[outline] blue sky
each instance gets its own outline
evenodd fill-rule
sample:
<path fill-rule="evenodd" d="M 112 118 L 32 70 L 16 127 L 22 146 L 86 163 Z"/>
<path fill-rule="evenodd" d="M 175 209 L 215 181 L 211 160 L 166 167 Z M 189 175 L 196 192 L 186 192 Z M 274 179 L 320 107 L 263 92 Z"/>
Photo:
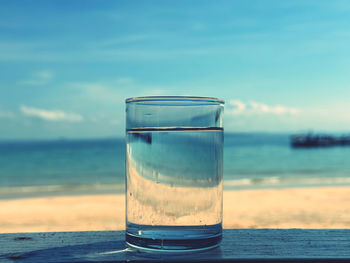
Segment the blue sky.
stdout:
<path fill-rule="evenodd" d="M 119 136 L 124 135 L 124 99 L 128 97 L 152 95 L 188 95 L 217 97 L 226 100 L 224 122 L 225 130 L 242 132 L 251 131 L 286 132 L 313 131 L 346 132 L 350 130 L 350 1 L 251 1 L 166 1 L 12 1 L 1 0 L 0 16 L 0 139 L 33 138 L 55 138 L 63 136 L 69 138 Z"/>

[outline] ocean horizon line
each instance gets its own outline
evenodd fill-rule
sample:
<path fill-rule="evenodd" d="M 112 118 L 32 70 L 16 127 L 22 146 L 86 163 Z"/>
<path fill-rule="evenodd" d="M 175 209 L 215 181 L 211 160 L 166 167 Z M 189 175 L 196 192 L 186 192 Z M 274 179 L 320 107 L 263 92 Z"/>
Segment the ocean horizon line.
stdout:
<path fill-rule="evenodd" d="M 109 136 L 83 136 L 79 137 L 73 136 L 66 136 L 44 137 L 40 138 L 34 137 L 33 138 L 29 137 L 7 138 L 0 138 L 0 143 L 5 142 L 26 142 L 57 141 L 83 141 L 106 140 L 120 140 L 125 138 L 125 135 L 111 135 Z M 306 130 L 284 131 L 225 131 L 224 129 L 224 134 L 230 136 L 230 135 L 234 136 L 254 135 L 272 135 L 289 136 L 299 134 L 323 134 L 334 135 L 336 136 L 341 135 L 350 134 L 350 130 L 348 131 L 321 131 L 323 130 L 316 131 L 312 129 Z"/>

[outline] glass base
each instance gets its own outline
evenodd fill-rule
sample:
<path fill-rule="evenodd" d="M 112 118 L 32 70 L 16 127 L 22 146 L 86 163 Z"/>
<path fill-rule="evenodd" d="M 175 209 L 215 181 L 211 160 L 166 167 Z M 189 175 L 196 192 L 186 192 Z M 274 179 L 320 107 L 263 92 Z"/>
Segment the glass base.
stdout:
<path fill-rule="evenodd" d="M 222 224 L 211 225 L 207 226 L 154 226 L 133 224 L 129 223 L 127 226 L 126 235 L 126 242 L 128 246 L 141 250 L 152 252 L 152 251 L 159 252 L 172 252 L 179 253 L 201 251 L 218 247 L 222 239 Z"/>

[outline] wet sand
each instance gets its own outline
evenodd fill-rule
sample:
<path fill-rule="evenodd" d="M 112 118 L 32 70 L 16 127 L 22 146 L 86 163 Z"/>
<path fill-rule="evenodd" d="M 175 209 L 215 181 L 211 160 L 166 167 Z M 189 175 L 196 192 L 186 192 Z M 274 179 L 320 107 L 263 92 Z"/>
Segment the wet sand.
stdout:
<path fill-rule="evenodd" d="M 224 217 L 223 222 L 224 228 L 350 228 L 350 186 L 342 187 L 319 187 L 275 189 L 241 190 L 224 191 Z M 67 231 L 110 230 L 123 230 L 125 226 L 125 202 L 124 195 L 118 194 L 113 195 L 107 194 L 103 195 L 64 196 L 0 200 L 0 233 L 30 232 Z"/>

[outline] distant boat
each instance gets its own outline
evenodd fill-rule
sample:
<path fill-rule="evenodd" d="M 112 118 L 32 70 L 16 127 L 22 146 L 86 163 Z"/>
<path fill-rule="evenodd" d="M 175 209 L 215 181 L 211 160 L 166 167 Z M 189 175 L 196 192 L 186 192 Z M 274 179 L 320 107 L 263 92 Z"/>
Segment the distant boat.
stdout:
<path fill-rule="evenodd" d="M 290 142 L 292 147 L 298 148 L 299 147 L 321 147 L 342 146 L 350 146 L 350 136 L 344 136 L 336 137 L 329 135 L 305 134 L 307 135 L 293 135 L 290 137 L 291 141 Z"/>

